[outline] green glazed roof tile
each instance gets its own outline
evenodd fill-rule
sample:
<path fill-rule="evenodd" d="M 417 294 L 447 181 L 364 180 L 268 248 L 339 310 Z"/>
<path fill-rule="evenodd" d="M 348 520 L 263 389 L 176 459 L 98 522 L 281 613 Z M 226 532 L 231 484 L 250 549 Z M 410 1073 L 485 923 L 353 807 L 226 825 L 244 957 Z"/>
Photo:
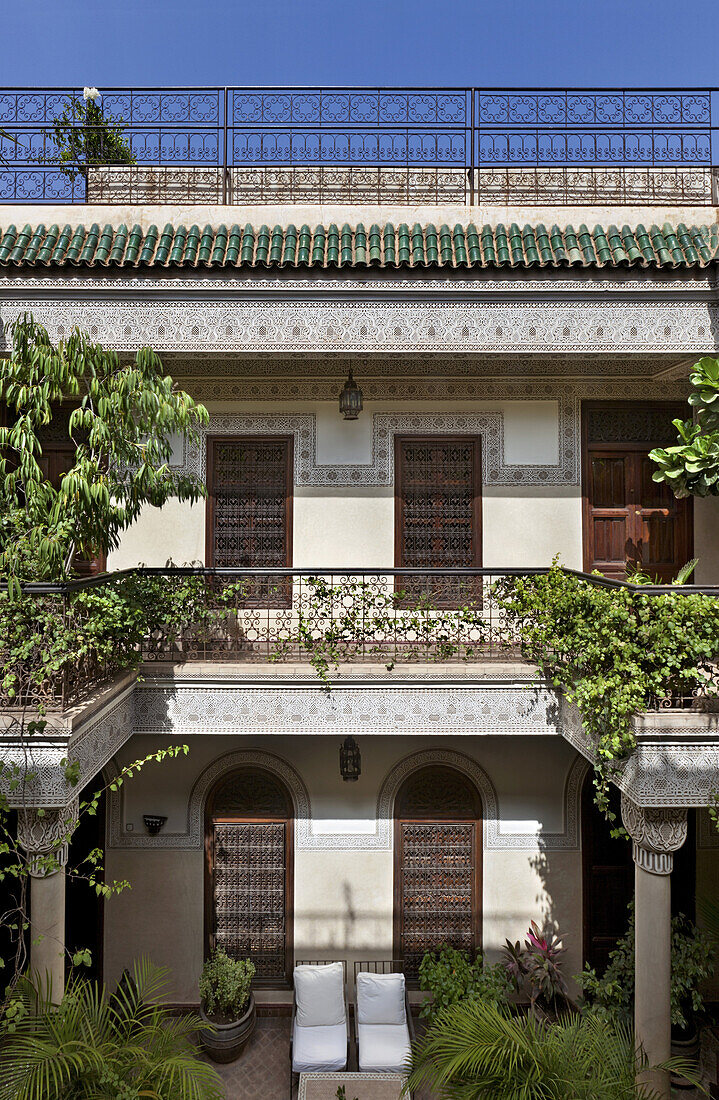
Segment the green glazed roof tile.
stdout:
<path fill-rule="evenodd" d="M 507 266 L 531 269 L 574 266 L 592 268 L 637 266 L 653 268 L 700 267 L 719 262 L 719 225 L 689 226 L 682 223 L 649 226 L 573 225 L 547 227 L 542 224 L 498 226 L 412 224 L 354 225 L 280 226 L 196 226 L 168 223 L 163 228 L 119 225 L 63 226 L 25 225 L 20 230 L 13 224 L 0 231 L 0 266 L 25 267 L 64 267 L 171 268 L 334 267 L 494 268 Z"/>

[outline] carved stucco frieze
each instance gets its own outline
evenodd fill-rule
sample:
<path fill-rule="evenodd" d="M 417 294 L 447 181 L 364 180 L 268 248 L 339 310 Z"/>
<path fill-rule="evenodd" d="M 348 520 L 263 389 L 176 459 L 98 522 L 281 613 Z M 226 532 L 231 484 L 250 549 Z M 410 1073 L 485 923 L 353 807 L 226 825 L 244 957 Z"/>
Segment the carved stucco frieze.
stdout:
<path fill-rule="evenodd" d="M 673 808 L 639 807 L 622 792 L 621 803 L 621 812 L 624 825 L 633 841 L 633 857 L 636 864 L 641 868 L 653 874 L 662 875 L 670 874 L 673 866 L 673 853 L 683 845 L 687 836 L 687 810 Z"/>
<path fill-rule="evenodd" d="M 501 412 L 470 414 L 374 414 L 370 460 L 367 464 L 318 463 L 316 455 L 316 419 L 314 414 L 278 415 L 214 415 L 204 430 L 201 443 L 187 445 L 177 469 L 205 481 L 206 449 L 205 439 L 208 435 L 289 434 L 294 435 L 294 483 L 298 486 L 391 486 L 394 479 L 394 436 L 403 433 L 444 433 L 481 435 L 483 482 L 489 485 L 506 485 L 579 484 L 579 406 L 576 398 L 564 396 L 558 403 L 557 447 L 559 459 L 557 464 L 507 464 L 504 455 L 504 419 Z"/>
<path fill-rule="evenodd" d="M 92 298 L 85 295 L 75 299 L 15 299 L 0 301 L 0 320 L 7 323 L 29 310 L 56 340 L 78 326 L 108 347 L 129 351 L 148 344 L 158 351 L 317 352 L 333 351 L 370 352 L 608 352 L 613 351 L 706 353 L 714 350 L 719 323 L 719 307 L 705 302 L 540 302 L 530 299 L 517 303 L 481 301 L 402 302 L 396 301 L 218 301 L 216 297 L 167 300 Z"/>
<path fill-rule="evenodd" d="M 124 743 L 132 736 L 134 721 L 134 688 L 130 687 L 121 698 L 91 718 L 72 738 L 60 736 L 29 739 L 16 744 L 6 740 L 3 750 L 3 758 L 6 763 L 17 765 L 22 775 L 30 774 L 30 781 L 15 792 L 9 789 L 9 773 L 0 787 L 11 806 L 29 805 L 45 808 L 70 803 L 74 797 L 74 792 L 97 775 Z M 69 785 L 66 775 L 65 760 L 79 764 L 79 781 L 76 787 Z"/>
<path fill-rule="evenodd" d="M 29 857 L 28 870 L 31 877 L 44 878 L 57 873 L 66 865 L 68 857 L 68 846 L 67 839 L 75 829 L 78 820 L 79 806 L 77 796 L 71 802 L 60 807 L 41 809 L 34 807 L 18 809 L 17 840 Z"/>

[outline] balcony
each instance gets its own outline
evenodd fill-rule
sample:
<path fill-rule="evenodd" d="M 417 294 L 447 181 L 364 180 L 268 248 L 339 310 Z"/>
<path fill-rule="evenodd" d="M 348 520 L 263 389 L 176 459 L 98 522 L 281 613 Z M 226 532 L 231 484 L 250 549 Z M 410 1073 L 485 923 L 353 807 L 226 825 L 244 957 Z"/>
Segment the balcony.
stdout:
<path fill-rule="evenodd" d="M 547 576 L 549 569 L 281 569 L 214 569 L 186 568 L 138 568 L 55 584 L 41 582 L 25 584 L 14 622 L 21 645 L 0 640 L 4 679 L 0 689 L 0 706 L 6 710 L 40 704 L 55 711 L 72 709 L 109 681 L 140 665 L 148 675 L 167 665 L 196 667 L 202 677 L 201 664 L 242 665 L 246 676 L 259 669 L 282 676 L 282 669 L 300 665 L 320 683 L 329 681 L 337 667 L 360 666 L 386 673 L 418 665 L 427 670 L 450 666 L 480 675 L 480 664 L 527 660 L 521 621 L 507 613 L 506 601 L 518 579 Z M 567 570 L 563 571 L 586 585 L 611 590 L 629 589 L 649 597 L 662 594 L 719 596 L 719 587 L 633 585 Z M 701 690 L 690 695 L 673 690 L 654 704 L 659 708 L 697 706 Z M 716 654 L 707 657 L 707 694 L 713 693 Z"/>
<path fill-rule="evenodd" d="M 96 107 L 87 108 L 81 88 L 0 89 L 0 127 L 10 136 L 0 137 L 0 201 L 8 203 L 303 205 L 342 203 L 378 205 L 715 205 L 719 200 L 717 164 L 717 91 L 710 88 L 666 89 L 341 88 L 189 87 L 185 88 L 104 89 Z"/>

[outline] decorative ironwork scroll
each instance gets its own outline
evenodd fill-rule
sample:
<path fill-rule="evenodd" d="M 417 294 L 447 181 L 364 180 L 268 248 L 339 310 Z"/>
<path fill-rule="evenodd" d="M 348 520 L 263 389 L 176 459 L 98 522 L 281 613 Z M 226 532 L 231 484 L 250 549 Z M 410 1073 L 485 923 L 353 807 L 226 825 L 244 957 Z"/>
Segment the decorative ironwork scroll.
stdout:
<path fill-rule="evenodd" d="M 601 90 L 437 88 L 283 88 L 219 87 L 163 89 L 102 89 L 104 117 L 120 122 L 135 163 L 119 165 L 96 163 L 60 164 L 52 126 L 73 101 L 82 101 L 82 89 L 0 89 L 0 125 L 11 137 L 0 140 L 0 200 L 22 202 L 148 202 L 207 201 L 242 204 L 312 201 L 437 202 L 487 202 L 492 195 L 505 201 L 608 202 L 712 203 L 712 89 Z M 78 148 L 93 129 L 81 115 L 70 124 L 79 130 Z"/>

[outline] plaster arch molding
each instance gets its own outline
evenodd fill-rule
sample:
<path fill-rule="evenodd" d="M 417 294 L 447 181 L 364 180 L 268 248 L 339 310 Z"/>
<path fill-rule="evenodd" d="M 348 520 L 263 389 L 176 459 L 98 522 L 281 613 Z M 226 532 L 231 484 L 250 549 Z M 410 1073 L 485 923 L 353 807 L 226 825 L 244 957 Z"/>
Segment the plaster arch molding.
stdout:
<path fill-rule="evenodd" d="M 307 787 L 297 770 L 282 757 L 265 751 L 248 749 L 231 752 L 218 757 L 203 770 L 193 785 L 188 802 L 186 833 L 163 832 L 154 836 L 125 833 L 122 822 L 122 791 L 113 794 L 110 809 L 110 847 L 141 849 L 201 849 L 204 844 L 204 817 L 206 800 L 215 781 L 228 772 L 244 765 L 264 768 L 278 776 L 289 789 L 293 802 L 295 821 L 295 848 L 299 851 L 346 850 L 392 850 L 394 801 L 401 784 L 412 772 L 432 764 L 453 767 L 472 780 L 481 795 L 483 814 L 483 849 L 488 850 L 536 850 L 538 846 L 548 850 L 579 850 L 579 803 L 582 783 L 588 767 L 583 757 L 577 756 L 566 774 L 563 803 L 564 819 L 562 832 L 502 832 L 500 828 L 498 795 L 490 777 L 477 761 L 462 752 L 446 749 L 426 749 L 406 756 L 391 767 L 380 786 L 377 798 L 374 830 L 370 832 L 322 833 L 313 831 L 311 799 Z"/>
<path fill-rule="evenodd" d="M 265 769 L 281 779 L 291 794 L 294 814 L 297 846 L 300 838 L 311 829 L 311 805 L 308 791 L 298 772 L 284 759 L 274 754 L 258 750 L 239 750 L 219 757 L 204 769 L 193 785 L 188 806 L 188 839 L 191 843 L 196 840 L 201 845 L 204 835 L 204 817 L 207 798 L 216 781 L 225 775 L 244 766 Z"/>
<path fill-rule="evenodd" d="M 391 849 L 393 845 L 393 822 L 395 799 L 404 780 L 413 773 L 427 766 L 440 765 L 453 768 L 466 776 L 473 782 L 481 797 L 482 811 L 483 849 L 488 848 L 498 832 L 499 818 L 497 793 L 488 775 L 478 763 L 468 756 L 455 750 L 436 750 L 430 749 L 411 754 L 395 764 L 385 778 L 379 790 L 376 815 L 378 830 L 386 834 L 387 843 L 383 846 Z"/>

